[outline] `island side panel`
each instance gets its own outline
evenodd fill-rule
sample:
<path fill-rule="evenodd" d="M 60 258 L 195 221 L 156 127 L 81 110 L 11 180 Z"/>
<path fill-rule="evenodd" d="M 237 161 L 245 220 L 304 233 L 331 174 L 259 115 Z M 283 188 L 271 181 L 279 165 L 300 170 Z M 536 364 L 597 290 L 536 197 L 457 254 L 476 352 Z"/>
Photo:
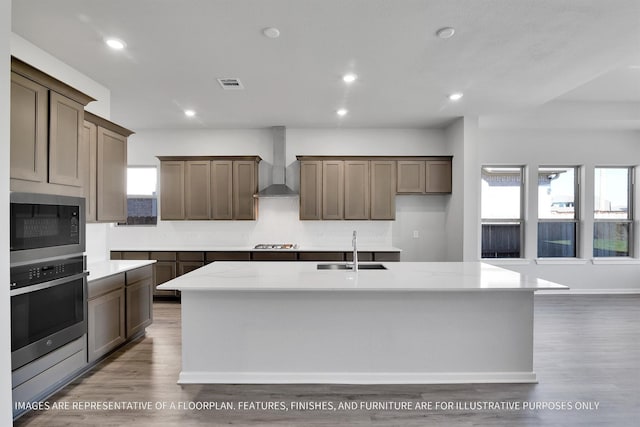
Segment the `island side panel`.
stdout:
<path fill-rule="evenodd" d="M 533 291 L 389 292 L 367 291 L 182 291 L 182 315 L 183 363 L 179 383 L 349 383 L 353 384 L 396 383 L 536 382 L 533 367 Z"/>

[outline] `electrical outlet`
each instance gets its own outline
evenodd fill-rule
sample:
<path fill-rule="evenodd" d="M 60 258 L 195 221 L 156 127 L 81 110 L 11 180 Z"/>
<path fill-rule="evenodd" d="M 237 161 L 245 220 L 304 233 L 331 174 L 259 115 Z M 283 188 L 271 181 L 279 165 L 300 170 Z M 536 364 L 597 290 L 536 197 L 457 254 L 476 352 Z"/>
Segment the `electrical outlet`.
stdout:
<path fill-rule="evenodd" d="M 419 232 L 418 230 L 414 230 L 413 233 L 413 238 L 417 238 L 415 239 L 419 238 Z"/>

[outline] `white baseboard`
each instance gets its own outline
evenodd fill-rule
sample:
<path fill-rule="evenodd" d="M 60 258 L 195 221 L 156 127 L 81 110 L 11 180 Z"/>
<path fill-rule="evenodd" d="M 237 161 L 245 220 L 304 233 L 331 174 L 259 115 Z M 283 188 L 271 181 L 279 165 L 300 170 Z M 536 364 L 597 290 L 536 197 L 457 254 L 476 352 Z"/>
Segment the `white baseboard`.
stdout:
<path fill-rule="evenodd" d="M 312 372 L 183 372 L 179 376 L 178 384 L 456 384 L 479 383 L 537 383 L 536 372 L 478 372 L 408 373 L 359 373 L 337 372 L 324 373 Z"/>

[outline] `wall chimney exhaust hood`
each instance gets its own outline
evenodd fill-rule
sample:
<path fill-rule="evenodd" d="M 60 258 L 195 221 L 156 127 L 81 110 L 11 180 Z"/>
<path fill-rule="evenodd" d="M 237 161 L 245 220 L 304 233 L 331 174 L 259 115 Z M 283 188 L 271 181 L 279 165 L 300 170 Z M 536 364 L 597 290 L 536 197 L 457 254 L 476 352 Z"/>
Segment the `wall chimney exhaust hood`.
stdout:
<path fill-rule="evenodd" d="M 254 197 L 264 198 L 287 197 L 297 197 L 299 194 L 286 185 L 286 130 L 285 126 L 275 126 L 271 128 L 273 140 L 273 149 L 272 184 L 257 193 Z"/>

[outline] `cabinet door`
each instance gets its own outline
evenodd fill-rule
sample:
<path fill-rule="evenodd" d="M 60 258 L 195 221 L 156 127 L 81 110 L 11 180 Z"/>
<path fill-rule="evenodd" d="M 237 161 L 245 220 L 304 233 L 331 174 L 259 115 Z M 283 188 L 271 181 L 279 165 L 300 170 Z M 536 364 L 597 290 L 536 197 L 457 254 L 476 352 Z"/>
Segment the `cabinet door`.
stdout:
<path fill-rule="evenodd" d="M 88 361 L 91 362 L 106 354 L 117 347 L 125 341 L 125 298 L 124 289 L 121 288 L 104 295 L 88 301 Z"/>
<path fill-rule="evenodd" d="M 180 220 L 185 218 L 184 205 L 184 161 L 161 161 L 161 186 L 160 190 L 161 202 L 161 220 Z"/>
<path fill-rule="evenodd" d="M 300 161 L 300 202 L 299 215 L 301 220 L 318 220 L 322 219 L 322 161 Z"/>
<path fill-rule="evenodd" d="M 49 132 L 49 183 L 80 187 L 82 183 L 79 163 L 80 159 L 80 150 L 83 136 L 84 108 L 81 104 L 50 90 L 49 99 L 50 103 Z"/>
<path fill-rule="evenodd" d="M 261 251 L 257 251 L 252 253 L 252 260 L 257 261 L 297 261 L 297 252 L 289 252 Z"/>
<path fill-rule="evenodd" d="M 209 219 L 211 207 L 210 204 L 210 162 L 207 160 L 203 161 L 185 161 L 185 218 L 189 220 Z"/>
<path fill-rule="evenodd" d="M 84 196 L 86 200 L 85 209 L 87 222 L 95 222 L 97 219 L 97 137 L 97 127 L 95 124 L 85 121 L 83 128 L 83 141 L 80 154 L 80 163 L 83 186 Z"/>
<path fill-rule="evenodd" d="M 327 220 L 332 220 L 343 219 L 344 215 L 344 161 L 323 161 L 322 178 L 322 219 Z"/>
<path fill-rule="evenodd" d="M 178 262 L 178 275 L 180 276 L 204 266 L 204 262 L 202 261 L 180 261 L 182 262 Z"/>
<path fill-rule="evenodd" d="M 97 133 L 97 221 L 118 221 L 125 222 L 127 218 L 126 184 L 127 162 L 127 139 L 123 136 L 98 126 Z"/>
<path fill-rule="evenodd" d="M 369 165 L 369 161 L 354 161 L 348 160 L 344 162 L 344 218 L 350 220 L 365 220 L 369 219 L 370 211 L 370 193 L 369 188 L 370 182 Z"/>
<path fill-rule="evenodd" d="M 156 281 L 155 285 L 159 285 L 173 279 L 177 277 L 176 262 L 174 261 L 157 261 L 154 266 Z"/>
<path fill-rule="evenodd" d="M 175 291 L 171 290 L 159 290 L 155 288 L 155 286 L 159 285 L 173 279 L 177 276 L 177 262 L 173 261 L 157 261 L 154 265 L 153 263 L 154 268 L 155 284 L 153 294 L 160 296 L 175 296 Z M 152 259 L 154 259 L 153 254 L 152 255 Z"/>
<path fill-rule="evenodd" d="M 425 193 L 451 193 L 452 189 L 452 175 L 451 160 L 426 160 L 426 172 Z"/>
<path fill-rule="evenodd" d="M 10 140 L 10 178 L 39 182 L 47 182 L 47 172 L 48 90 L 44 87 L 15 73 L 11 73 L 11 103 Z"/>
<path fill-rule="evenodd" d="M 239 160 L 233 162 L 233 218 L 237 220 L 254 220 L 257 216 L 257 205 L 254 195 L 257 191 L 256 166 L 256 162 L 252 161 L 245 161 Z"/>
<path fill-rule="evenodd" d="M 397 193 L 414 193 L 423 194 L 425 191 L 425 162 L 421 160 L 419 161 L 411 161 L 399 160 L 397 163 Z"/>
<path fill-rule="evenodd" d="M 233 219 L 233 161 L 211 161 L 211 218 L 217 220 L 229 220 Z"/>
<path fill-rule="evenodd" d="M 373 160 L 370 162 L 371 172 L 371 211 L 370 218 L 373 220 L 394 220 L 396 209 L 395 205 L 396 189 L 396 161 L 383 161 Z"/>
<path fill-rule="evenodd" d="M 142 331 L 152 323 L 152 278 L 150 277 L 143 280 L 138 281 L 132 284 L 127 284 L 125 289 L 126 295 L 126 336 L 128 338 Z"/>

